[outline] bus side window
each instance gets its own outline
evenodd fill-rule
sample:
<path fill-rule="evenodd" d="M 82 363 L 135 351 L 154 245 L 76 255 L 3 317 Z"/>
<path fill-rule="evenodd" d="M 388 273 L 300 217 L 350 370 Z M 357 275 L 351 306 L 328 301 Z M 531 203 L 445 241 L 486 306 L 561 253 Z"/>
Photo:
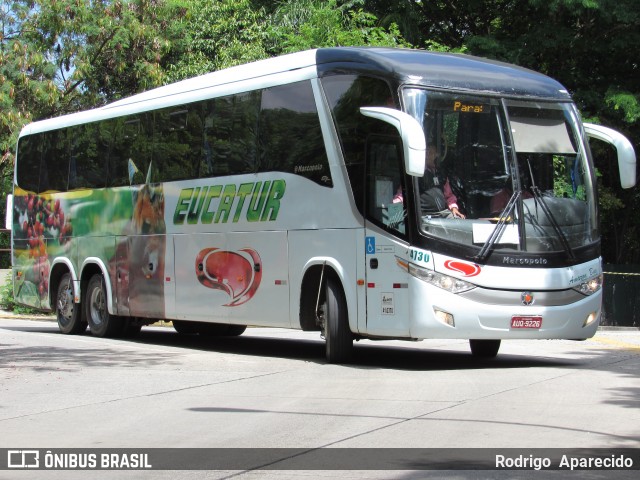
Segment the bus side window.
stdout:
<path fill-rule="evenodd" d="M 101 155 L 99 144 L 99 123 L 91 123 L 84 125 L 70 128 L 71 154 L 69 172 L 69 189 L 86 188 L 104 188 L 106 180 L 106 164 L 104 156 Z"/>
<path fill-rule="evenodd" d="M 145 114 L 135 116 L 116 118 L 110 125 L 111 146 L 109 154 L 109 177 L 108 186 L 113 187 L 143 184 L 150 173 L 148 169 L 151 162 L 151 140 L 148 134 L 149 128 L 146 124 L 148 119 Z"/>
<path fill-rule="evenodd" d="M 122 141 L 124 134 L 122 133 L 124 121 L 124 118 L 118 118 L 101 124 L 101 142 L 108 148 L 108 164 L 107 187 L 117 187 L 129 185 L 127 172 L 128 168 L 127 161 L 128 163 L 127 153 Z"/>
<path fill-rule="evenodd" d="M 260 115 L 259 152 L 258 171 L 280 171 L 300 175 L 323 186 L 332 187 L 331 175 L 318 115 L 311 85 L 308 80 L 270 88 L 263 90 Z"/>
<path fill-rule="evenodd" d="M 256 167 L 256 157 L 258 126 L 258 120 L 260 105 L 260 91 L 253 91 L 234 95 L 216 98 L 205 103 L 204 115 L 203 154 L 200 169 L 200 177 L 234 175 L 254 172 Z"/>
<path fill-rule="evenodd" d="M 17 184 L 23 190 L 34 192 L 38 192 L 41 151 L 41 135 L 30 135 L 20 138 L 18 143 L 17 154 L 19 161 L 16 162 L 17 170 L 16 174 Z"/>
<path fill-rule="evenodd" d="M 137 185 L 156 180 L 151 160 L 152 156 L 153 132 L 153 113 L 147 113 L 124 118 L 124 140 L 127 162 L 127 169 L 129 185 Z"/>
<path fill-rule="evenodd" d="M 406 235 L 405 221 L 406 215 L 405 191 L 403 181 L 403 172 L 401 158 L 401 147 L 398 141 L 392 137 L 375 136 L 367 143 L 367 180 L 366 184 L 367 192 L 367 217 L 375 223 L 401 235 Z"/>
<path fill-rule="evenodd" d="M 201 106 L 200 102 L 165 109 L 155 112 L 154 118 L 153 151 L 153 169 L 157 171 L 156 181 L 173 181 L 194 178 L 197 173 L 198 162 L 201 156 L 202 135 Z"/>
<path fill-rule="evenodd" d="M 337 127 L 349 179 L 357 208 L 364 215 L 365 194 L 364 190 L 365 162 L 365 153 L 367 140 L 371 134 L 393 135 L 397 133 L 394 127 L 378 120 L 363 116 L 360 112 L 360 106 L 377 106 L 397 108 L 393 93 L 388 84 L 384 80 L 372 77 L 353 75 L 332 75 L 320 79 L 331 109 Z"/>
<path fill-rule="evenodd" d="M 66 191 L 68 186 L 68 181 L 70 154 L 66 130 L 52 130 L 42 134 L 43 144 L 43 149 L 40 169 L 39 192 L 54 191 Z"/>

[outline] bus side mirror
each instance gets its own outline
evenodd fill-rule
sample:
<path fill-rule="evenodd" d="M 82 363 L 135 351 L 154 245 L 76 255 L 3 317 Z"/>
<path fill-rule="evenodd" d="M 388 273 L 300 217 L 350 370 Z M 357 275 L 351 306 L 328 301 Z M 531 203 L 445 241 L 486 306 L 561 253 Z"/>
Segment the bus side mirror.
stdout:
<path fill-rule="evenodd" d="M 613 145 L 617 151 L 618 162 L 621 184 L 622 188 L 632 188 L 636 183 L 636 155 L 633 147 L 630 141 L 623 135 L 615 130 L 599 125 L 585 123 L 584 128 L 587 136 L 592 137 Z"/>
<path fill-rule="evenodd" d="M 405 170 L 408 175 L 420 177 L 424 175 L 426 160 L 426 144 L 425 137 L 422 127 L 416 119 L 408 114 L 394 109 L 382 107 L 361 107 L 360 112 L 366 116 L 378 119 L 391 125 L 397 129 L 402 140 L 405 166 Z"/>

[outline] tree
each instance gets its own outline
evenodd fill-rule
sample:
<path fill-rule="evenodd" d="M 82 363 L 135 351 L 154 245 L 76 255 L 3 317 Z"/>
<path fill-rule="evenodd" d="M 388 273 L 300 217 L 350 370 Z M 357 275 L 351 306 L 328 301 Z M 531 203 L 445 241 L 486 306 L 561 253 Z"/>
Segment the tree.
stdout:
<path fill-rule="evenodd" d="M 0 212 L 4 211 L 6 192 L 10 191 L 16 142 L 20 131 L 24 125 L 30 122 L 100 105 L 162 84 L 165 76 L 161 61 L 171 42 L 170 35 L 176 33 L 171 27 L 170 19 L 179 19 L 184 9 L 178 0 L 167 2 L 156 0 L 109 0 L 90 2 L 71 0 L 15 0 L 0 2 L 0 189 Z"/>
<path fill-rule="evenodd" d="M 199 0 L 190 3 L 180 29 L 185 32 L 184 41 L 175 44 L 169 55 L 172 61 L 167 62 L 168 77 L 172 80 L 178 80 L 236 65 L 282 54 L 313 48 L 333 46 L 366 45 L 408 46 L 394 24 L 386 28 L 378 26 L 377 18 L 360 8 L 366 3 L 361 0 L 342 2 L 335 0 L 287 0 L 279 3 L 244 0 L 222 0 L 215 2 Z"/>
<path fill-rule="evenodd" d="M 214 2 L 206 0 L 197 0 L 185 3 L 185 15 L 180 21 L 180 30 L 183 34 L 181 40 L 174 43 L 173 47 L 164 60 L 168 81 L 174 81 L 199 75 L 235 65 L 265 58 L 269 56 L 264 47 L 267 33 L 265 27 L 267 19 L 264 9 L 253 7 L 250 0 L 222 0 Z"/>
<path fill-rule="evenodd" d="M 17 0 L 3 3 L 0 12 L 0 108 L 0 146 L 3 162 L 10 161 L 17 133 L 26 122 L 93 107 L 160 85 L 164 82 L 164 72 L 161 62 L 171 43 L 170 18 L 179 18 L 183 8 L 179 2 L 168 3 L 155 0 L 148 0 L 80 2 L 73 0 Z"/>
<path fill-rule="evenodd" d="M 364 1 L 354 1 L 340 2 L 336 0 L 288 0 L 279 4 L 278 8 L 270 15 L 272 28 L 270 32 L 271 52 L 276 53 L 294 52 L 312 48 L 344 46 L 382 46 L 409 47 L 410 45 L 402 36 L 396 24 L 391 22 L 386 28 L 381 26 L 376 16 L 364 10 Z"/>

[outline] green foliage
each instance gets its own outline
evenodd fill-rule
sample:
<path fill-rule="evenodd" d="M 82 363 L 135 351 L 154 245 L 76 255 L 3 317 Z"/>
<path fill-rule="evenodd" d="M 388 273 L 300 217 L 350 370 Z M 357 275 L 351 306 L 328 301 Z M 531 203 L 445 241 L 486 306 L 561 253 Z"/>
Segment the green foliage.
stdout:
<path fill-rule="evenodd" d="M 571 164 L 568 164 L 564 156 L 553 155 L 554 183 L 554 196 L 560 198 L 576 198 L 582 200 L 586 199 L 585 191 L 583 185 L 579 185 L 575 192 L 571 180 Z"/>
<path fill-rule="evenodd" d="M 250 0 L 223 0 L 212 2 L 205 0 L 185 2 L 185 14 L 176 28 L 183 34 L 182 40 L 174 43 L 174 48 L 168 53 L 167 70 L 169 81 L 174 81 L 265 58 L 269 56 L 264 47 L 266 36 L 265 27 L 266 17 L 263 9 L 253 9 Z"/>
<path fill-rule="evenodd" d="M 33 315 L 34 314 L 41 314 L 41 312 L 37 310 L 17 304 L 14 299 L 13 282 L 11 272 L 8 272 L 5 279 L 5 283 L 0 288 L 0 309 L 13 312 L 17 314 Z"/>
<path fill-rule="evenodd" d="M 616 111 L 621 111 L 625 122 L 629 124 L 632 124 L 636 122 L 640 119 L 640 104 L 638 94 L 635 95 L 629 92 L 618 91 L 612 88 L 608 90 L 605 96 L 605 103 L 611 108 Z"/>
<path fill-rule="evenodd" d="M 386 28 L 378 26 L 376 17 L 358 6 L 366 3 L 361 0 L 338 4 L 338 0 L 286 0 L 267 10 L 268 5 L 256 7 L 254 2 L 247 0 L 221 0 L 216 2 L 197 0 L 189 3 L 184 17 L 180 22 L 180 30 L 185 33 L 183 41 L 173 43 L 174 47 L 168 54 L 172 61 L 167 62 L 168 80 L 173 81 L 281 54 L 315 48 L 333 46 L 364 45 L 410 46 L 402 37 L 397 26 L 393 24 Z"/>
<path fill-rule="evenodd" d="M 272 43 L 280 45 L 279 49 L 283 52 L 294 52 L 314 48 L 344 46 L 379 46 L 410 47 L 409 43 L 404 40 L 396 24 L 392 23 L 386 28 L 379 26 L 377 17 L 361 8 L 356 8 L 355 2 L 339 5 L 337 0 L 305 0 L 303 9 L 299 2 L 291 0 L 282 3 L 272 16 L 272 27 L 270 33 Z"/>

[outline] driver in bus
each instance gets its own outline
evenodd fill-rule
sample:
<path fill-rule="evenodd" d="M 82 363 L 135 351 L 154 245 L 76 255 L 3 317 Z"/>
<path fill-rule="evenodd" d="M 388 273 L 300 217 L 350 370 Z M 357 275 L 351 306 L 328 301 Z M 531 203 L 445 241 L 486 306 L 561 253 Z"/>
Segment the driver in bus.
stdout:
<path fill-rule="evenodd" d="M 426 216 L 448 218 L 459 218 L 463 219 L 467 217 L 460 211 L 456 195 L 453 192 L 449 180 L 438 167 L 438 156 L 437 149 L 430 145 L 427 150 L 426 165 L 424 176 L 419 180 L 420 188 L 421 211 L 422 216 Z"/>

